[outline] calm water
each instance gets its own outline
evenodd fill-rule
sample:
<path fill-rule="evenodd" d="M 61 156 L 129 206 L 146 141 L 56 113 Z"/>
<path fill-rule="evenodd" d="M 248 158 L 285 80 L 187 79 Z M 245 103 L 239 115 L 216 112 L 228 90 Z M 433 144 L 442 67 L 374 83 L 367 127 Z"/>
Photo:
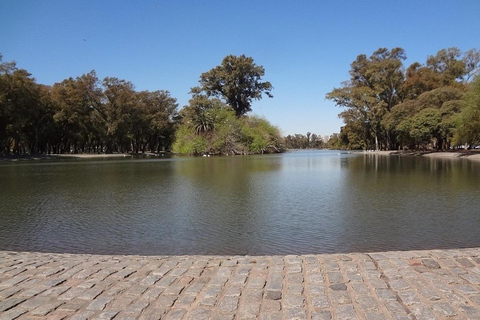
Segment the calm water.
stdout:
<path fill-rule="evenodd" d="M 265 156 L 84 161 L 0 163 L 0 250 L 13 250 L 113 254 L 289 254 L 463 247 L 480 245 L 480 163 L 459 160 L 350 154 L 333 151 L 307 151 Z"/>

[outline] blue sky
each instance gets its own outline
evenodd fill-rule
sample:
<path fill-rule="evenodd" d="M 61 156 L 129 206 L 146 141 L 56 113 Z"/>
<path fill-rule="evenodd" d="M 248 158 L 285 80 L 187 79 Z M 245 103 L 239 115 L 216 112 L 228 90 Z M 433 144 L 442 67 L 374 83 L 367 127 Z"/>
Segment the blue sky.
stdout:
<path fill-rule="evenodd" d="M 18 66 L 27 70 L 41 83 L 50 85 L 69 77 L 76 77 L 95 69 L 100 79 L 110 76 L 132 81 L 137 90 L 169 90 L 182 106 L 188 103 L 190 88 L 198 84 L 200 74 L 220 64 L 223 58 L 229 54 L 250 56 L 267 71 L 264 80 L 270 81 L 274 87 L 272 100 L 266 97 L 253 103 L 253 113 L 264 116 L 286 134 L 313 132 L 322 135 L 338 132 L 342 123 L 337 116 L 341 110 L 325 98 L 325 94 L 348 79 L 350 64 L 358 54 L 369 54 L 381 47 L 403 47 L 408 55 L 406 66 L 416 61 L 424 63 L 428 55 L 434 55 L 438 50 L 454 46 L 464 51 L 473 48 L 480 49 L 480 1 L 473 0 L 337 1 L 207 1 L 162 1 L 158 0 L 138 1 L 70 1 L 66 0 L 54 1 L 0 0 L 0 51 L 4 61 L 16 61 Z"/>

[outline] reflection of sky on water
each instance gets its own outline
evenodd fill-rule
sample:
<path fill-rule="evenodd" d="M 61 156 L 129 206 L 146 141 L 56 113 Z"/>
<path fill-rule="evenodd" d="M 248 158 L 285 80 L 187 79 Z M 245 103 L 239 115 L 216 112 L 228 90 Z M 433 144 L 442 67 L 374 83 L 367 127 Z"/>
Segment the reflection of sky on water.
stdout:
<path fill-rule="evenodd" d="M 288 254 L 452 247 L 480 245 L 478 234 L 480 219 L 476 213 L 479 205 L 479 164 L 467 161 L 353 154 L 335 151 L 300 151 L 280 155 L 225 157 L 179 158 L 159 160 L 94 161 L 14 164 L 0 166 L 0 195 L 2 204 L 0 214 L 0 250 L 143 254 Z"/>

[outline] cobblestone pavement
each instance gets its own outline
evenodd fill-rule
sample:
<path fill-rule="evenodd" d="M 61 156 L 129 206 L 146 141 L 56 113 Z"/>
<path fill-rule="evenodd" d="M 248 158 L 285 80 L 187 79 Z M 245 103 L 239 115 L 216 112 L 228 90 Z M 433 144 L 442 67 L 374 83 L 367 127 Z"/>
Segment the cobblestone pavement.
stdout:
<path fill-rule="evenodd" d="M 0 319 L 252 319 L 365 319 L 369 320 L 390 319 L 480 319 L 480 248 L 468 249 L 322 255 L 244 257 L 236 256 L 117 256 L 0 252 Z"/>

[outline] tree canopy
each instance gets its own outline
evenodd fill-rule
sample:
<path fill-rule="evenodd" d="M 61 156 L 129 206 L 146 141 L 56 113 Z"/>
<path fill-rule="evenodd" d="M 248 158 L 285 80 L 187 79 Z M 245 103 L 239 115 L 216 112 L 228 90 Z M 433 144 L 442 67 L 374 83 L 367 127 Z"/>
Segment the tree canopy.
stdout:
<path fill-rule="evenodd" d="M 261 80 L 265 73 L 263 66 L 256 65 L 252 57 L 228 55 L 223 60 L 220 66 L 214 68 L 207 72 L 201 74 L 199 82 L 201 86 L 192 88 L 192 94 L 198 94 L 203 92 L 209 97 L 218 97 L 225 101 L 234 110 L 237 117 L 245 114 L 251 110 L 251 105 L 253 100 L 261 100 L 263 92 L 272 99 L 271 92 L 273 88 L 269 81 L 262 82 Z"/>
<path fill-rule="evenodd" d="M 340 88 L 335 88 L 325 96 L 344 109 L 339 115 L 345 124 L 341 131 L 337 141 L 347 148 L 380 149 L 391 149 L 407 148 L 414 149 L 431 147 L 441 150 L 451 147 L 457 140 L 453 139 L 460 121 L 458 117 L 465 105 L 465 93 L 469 85 L 468 81 L 479 71 L 480 55 L 476 48 L 463 53 L 457 48 L 441 49 L 436 55 L 428 56 L 425 64 L 414 62 L 405 70 L 403 65 L 406 55 L 403 49 L 399 48 L 388 49 L 380 48 L 369 57 L 364 54 L 359 55 L 351 65 L 350 80 L 344 82 Z"/>
<path fill-rule="evenodd" d="M 17 68 L 15 62 L 0 62 L 0 154 L 76 153 L 143 152 L 147 151 L 156 152 L 169 149 L 172 143 L 176 124 L 177 106 L 176 99 L 170 96 L 168 91 L 160 90 L 151 92 L 147 91 L 136 92 L 133 83 L 108 76 L 101 82 L 94 71 L 75 78 L 71 77 L 51 86 L 45 86 L 37 83 L 26 70 Z"/>

